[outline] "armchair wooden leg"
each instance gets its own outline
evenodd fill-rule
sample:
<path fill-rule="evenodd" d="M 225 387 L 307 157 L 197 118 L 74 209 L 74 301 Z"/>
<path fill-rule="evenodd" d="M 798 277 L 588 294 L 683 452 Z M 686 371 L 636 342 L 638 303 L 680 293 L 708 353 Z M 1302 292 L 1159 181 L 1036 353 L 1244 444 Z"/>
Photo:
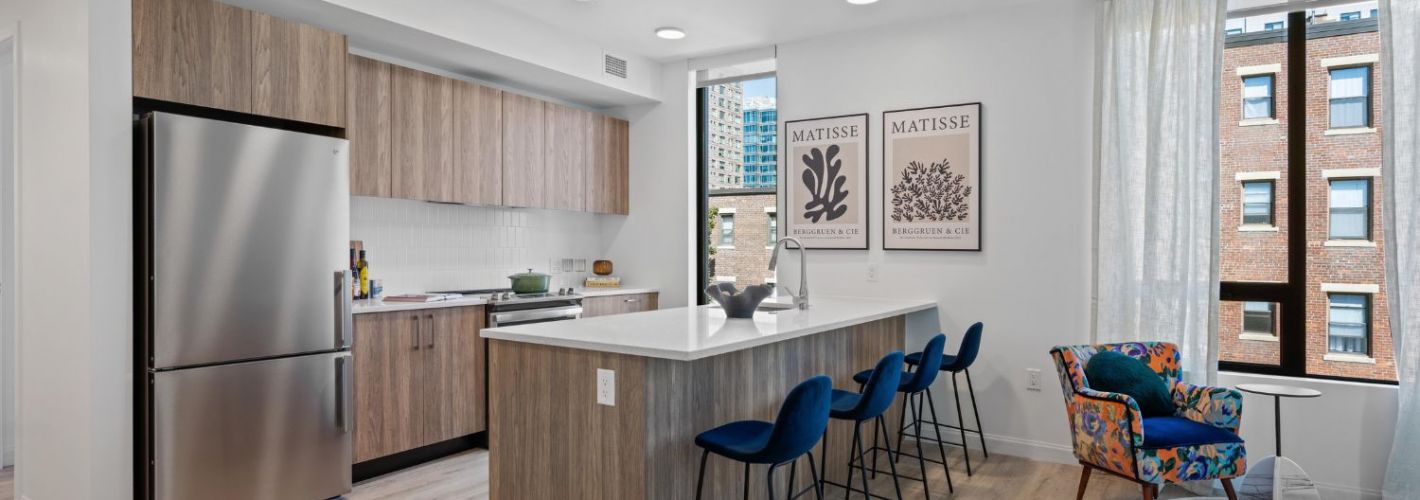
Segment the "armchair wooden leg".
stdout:
<path fill-rule="evenodd" d="M 1084 496 L 1090 476 L 1092 471 L 1092 467 L 1086 464 L 1082 464 L 1082 473 L 1080 478 L 1076 500 L 1082 500 Z"/>
<path fill-rule="evenodd" d="M 1155 500 L 1155 486 L 1151 484 L 1142 484 L 1143 496 L 1143 500 Z"/>
<path fill-rule="evenodd" d="M 1231 481 L 1231 479 L 1220 479 L 1226 494 L 1229 500 L 1237 500 L 1237 496 Z"/>

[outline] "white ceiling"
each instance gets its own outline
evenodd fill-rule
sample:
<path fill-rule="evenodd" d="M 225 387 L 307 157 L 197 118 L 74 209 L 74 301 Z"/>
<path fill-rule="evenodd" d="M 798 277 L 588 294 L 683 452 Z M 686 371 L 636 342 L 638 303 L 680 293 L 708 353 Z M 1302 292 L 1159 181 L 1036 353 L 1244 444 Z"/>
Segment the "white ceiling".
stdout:
<path fill-rule="evenodd" d="M 884 0 L 868 5 L 852 5 L 843 0 L 587 0 L 477 0 L 493 3 L 603 44 L 608 49 L 624 51 L 662 61 L 722 53 L 895 23 L 927 19 L 965 12 L 1025 3 L 1039 0 Z M 689 35 L 681 40 L 661 40 L 652 31 L 659 26 L 673 26 L 685 29 Z M 405 0 L 409 5 L 437 0 Z"/>

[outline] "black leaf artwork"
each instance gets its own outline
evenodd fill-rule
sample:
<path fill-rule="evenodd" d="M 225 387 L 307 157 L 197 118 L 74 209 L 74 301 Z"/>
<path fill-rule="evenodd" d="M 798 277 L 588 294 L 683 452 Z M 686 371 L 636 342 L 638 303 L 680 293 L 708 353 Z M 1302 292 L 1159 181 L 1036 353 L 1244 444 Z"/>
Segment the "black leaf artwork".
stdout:
<path fill-rule="evenodd" d="M 972 187 L 967 185 L 965 175 L 949 172 L 949 162 L 944 158 L 940 163 L 933 163 L 928 167 L 914 160 L 903 170 L 900 180 L 892 186 L 892 220 L 896 222 L 959 221 L 965 220 L 969 213 L 967 198 L 972 194 Z"/>
<path fill-rule="evenodd" d="M 802 180 L 810 192 L 811 200 L 804 205 L 804 217 L 815 223 L 825 216 L 827 221 L 836 220 L 847 212 L 848 206 L 843 203 L 849 193 L 843 189 L 848 177 L 838 175 L 842 165 L 842 159 L 834 159 L 840 148 L 836 145 L 830 145 L 825 153 L 818 148 L 812 148 L 809 154 L 802 155 L 802 160 L 807 168 L 802 171 Z"/>

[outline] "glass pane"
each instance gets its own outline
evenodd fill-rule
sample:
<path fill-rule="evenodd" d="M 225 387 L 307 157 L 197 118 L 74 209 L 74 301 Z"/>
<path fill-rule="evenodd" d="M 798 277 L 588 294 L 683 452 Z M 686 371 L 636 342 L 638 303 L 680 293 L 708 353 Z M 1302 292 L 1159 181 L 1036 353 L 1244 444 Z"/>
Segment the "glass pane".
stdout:
<path fill-rule="evenodd" d="M 1245 77 L 1243 83 L 1243 95 L 1244 99 L 1243 112 L 1243 117 L 1248 119 L 1257 118 L 1270 118 L 1272 114 L 1271 109 L 1271 104 L 1273 93 L 1273 77 L 1269 75 Z"/>
<path fill-rule="evenodd" d="M 716 136 L 706 151 L 713 160 L 707 189 L 711 210 L 732 209 L 733 215 L 725 218 L 711 230 L 711 248 L 706 249 L 709 259 L 705 264 L 710 277 L 733 278 L 737 286 L 754 285 L 773 281 L 774 272 L 768 270 L 769 253 L 778 227 L 772 209 L 777 206 L 777 142 L 776 81 L 773 77 L 718 85 L 712 88 L 706 122 L 701 124 L 704 130 L 712 130 Z"/>
<path fill-rule="evenodd" d="M 1330 180 L 1329 211 L 1328 234 L 1330 239 L 1367 239 L 1369 235 L 1369 209 L 1370 181 L 1364 179 Z"/>
<path fill-rule="evenodd" d="M 1328 336 L 1328 350 L 1332 352 L 1363 354 L 1368 354 L 1368 341 L 1367 336 L 1369 317 L 1368 306 L 1369 301 L 1367 296 L 1355 294 L 1330 294 L 1329 299 Z"/>
<path fill-rule="evenodd" d="M 1223 187 L 1220 191 L 1220 278 L 1226 282 L 1286 282 L 1288 278 L 1288 221 L 1285 215 L 1288 208 L 1288 160 L 1287 135 L 1290 124 L 1286 91 L 1290 68 L 1286 59 L 1287 39 L 1284 32 L 1264 34 L 1264 23 L 1284 21 L 1285 15 L 1269 15 L 1228 19 L 1228 28 L 1242 30 L 1246 42 L 1235 42 L 1231 36 L 1225 42 L 1219 104 L 1220 160 L 1218 178 Z M 1248 120 L 1271 117 L 1278 122 Z"/>
<path fill-rule="evenodd" d="M 1364 97 L 1368 89 L 1367 81 L 1369 67 L 1356 67 L 1331 70 L 1330 97 L 1334 99 L 1356 97 Z"/>
<path fill-rule="evenodd" d="M 1269 225 L 1273 222 L 1272 203 L 1273 196 L 1272 189 L 1273 183 L 1266 181 L 1243 182 L 1243 224 Z"/>
<path fill-rule="evenodd" d="M 1278 335 L 1279 305 L 1271 302 L 1256 302 L 1222 301 L 1219 308 L 1219 359 L 1223 361 L 1267 365 L 1280 365 L 1280 343 Z"/>
<path fill-rule="evenodd" d="M 1366 127 L 1367 123 L 1366 103 L 1364 97 L 1357 98 L 1341 98 L 1330 100 L 1330 128 Z"/>

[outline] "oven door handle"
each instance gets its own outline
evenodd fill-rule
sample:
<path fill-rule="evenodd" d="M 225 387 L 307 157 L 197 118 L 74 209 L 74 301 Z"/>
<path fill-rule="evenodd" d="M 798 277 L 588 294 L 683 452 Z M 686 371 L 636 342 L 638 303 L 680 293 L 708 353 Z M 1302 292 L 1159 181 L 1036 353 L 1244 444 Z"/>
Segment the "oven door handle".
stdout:
<path fill-rule="evenodd" d="M 558 318 L 573 319 L 579 318 L 584 309 L 579 305 L 551 308 L 500 312 L 490 313 L 490 326 L 506 326 L 521 322 L 545 320 Z"/>

